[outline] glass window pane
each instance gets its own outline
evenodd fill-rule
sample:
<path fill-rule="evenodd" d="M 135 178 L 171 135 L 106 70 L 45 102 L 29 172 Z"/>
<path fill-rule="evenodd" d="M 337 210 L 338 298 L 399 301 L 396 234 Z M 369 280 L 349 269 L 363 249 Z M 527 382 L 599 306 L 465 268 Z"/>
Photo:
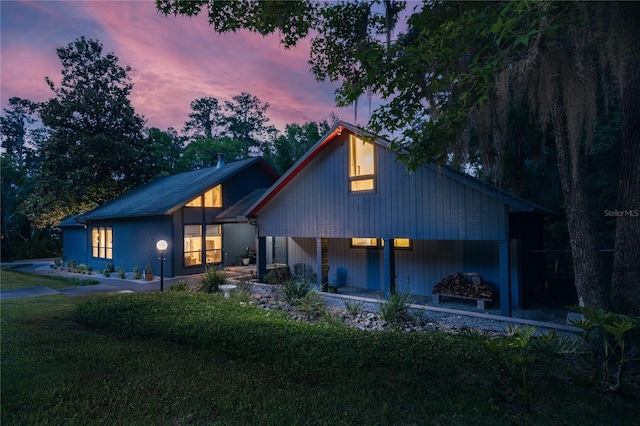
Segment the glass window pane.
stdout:
<path fill-rule="evenodd" d="M 208 191 L 204 194 L 204 207 L 222 207 L 222 190 L 221 185 L 218 185 L 212 189 Z"/>
<path fill-rule="evenodd" d="M 184 206 L 188 207 L 202 207 L 202 197 L 200 196 L 198 196 Z"/>
<path fill-rule="evenodd" d="M 95 228 L 92 228 L 92 256 L 94 257 L 98 257 L 99 253 L 98 254 L 99 240 L 99 232 L 98 228 L 93 227 Z"/>
<path fill-rule="evenodd" d="M 363 179 L 361 180 L 354 180 L 350 182 L 350 188 L 352 192 L 361 191 L 367 191 L 374 190 L 374 179 Z"/>
<path fill-rule="evenodd" d="M 377 245 L 377 238 L 353 238 L 351 239 L 352 243 L 352 246 L 359 247 L 376 247 Z"/>
<path fill-rule="evenodd" d="M 410 239 L 404 238 L 397 238 L 395 239 L 394 240 L 394 246 L 400 248 L 410 248 Z"/>
<path fill-rule="evenodd" d="M 202 264 L 202 226 L 198 225 L 185 225 L 184 230 L 184 260 L 185 266 L 196 265 Z"/>
<path fill-rule="evenodd" d="M 366 142 L 361 139 L 351 136 L 350 141 L 350 177 L 371 175 L 375 174 L 374 144 Z"/>

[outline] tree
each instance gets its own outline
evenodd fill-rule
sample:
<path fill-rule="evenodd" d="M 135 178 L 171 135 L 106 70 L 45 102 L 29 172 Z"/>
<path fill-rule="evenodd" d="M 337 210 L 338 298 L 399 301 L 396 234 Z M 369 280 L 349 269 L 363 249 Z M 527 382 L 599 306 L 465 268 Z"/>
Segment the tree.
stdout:
<path fill-rule="evenodd" d="M 12 159 L 20 165 L 26 165 L 27 159 L 32 153 L 32 148 L 29 147 L 30 133 L 35 131 L 28 128 L 36 122 L 35 113 L 37 104 L 28 100 L 15 97 L 9 98 L 9 107 L 4 109 L 5 114 L 0 119 L 0 129 L 1 145 L 5 150 L 6 155 Z"/>
<path fill-rule="evenodd" d="M 191 102 L 190 106 L 192 111 L 188 115 L 190 120 L 186 122 L 183 132 L 191 138 L 206 138 L 211 139 L 219 136 L 224 130 L 225 124 L 225 119 L 222 113 L 222 109 L 217 99 L 212 97 L 204 97 Z"/>
<path fill-rule="evenodd" d="M 539 133 L 552 137 L 574 262 L 575 282 L 581 304 L 635 314 L 640 313 L 640 288 L 635 283 L 640 272 L 640 221 L 633 214 L 637 211 L 640 191 L 638 133 L 638 75 L 640 8 L 638 3 L 600 2 L 426 2 L 407 14 L 406 30 L 391 44 L 389 34 L 405 4 L 401 2 L 375 1 L 316 4 L 316 38 L 312 40 L 311 67 L 317 78 L 340 81 L 336 102 L 341 105 L 355 104 L 363 94 L 380 96 L 382 104 L 372 115 L 369 126 L 374 133 L 391 135 L 399 157 L 411 168 L 430 161 L 448 163 L 452 158 L 481 159 L 478 165 L 491 180 L 501 182 L 506 160 L 516 150 L 506 144 L 510 110 L 525 106 L 534 118 L 531 123 Z M 604 275 L 596 224 L 604 219 L 590 214 L 592 202 L 588 187 L 595 122 L 617 101 L 621 107 L 619 180 L 616 212 L 623 212 L 616 220 L 615 251 L 612 280 Z M 236 27 L 253 31 L 263 15 L 246 13 L 240 21 L 218 13 L 212 2 L 200 3 L 197 8 L 183 9 L 188 1 L 161 1 L 165 12 L 197 14 L 206 4 L 217 22 L 233 22 Z M 533 159 L 544 147 L 533 140 L 527 150 Z M 284 15 L 276 15 L 275 21 L 282 22 Z M 308 32 L 300 31 L 297 36 L 304 37 Z"/>
<path fill-rule="evenodd" d="M 144 119 L 136 114 L 128 98 L 132 88 L 129 76 L 130 67 L 122 67 L 113 53 L 103 54 L 102 44 L 98 41 L 81 37 L 65 47 L 57 49 L 57 54 L 62 64 L 62 79 L 58 88 L 50 78 L 44 79 L 56 96 L 40 106 L 39 113 L 43 124 L 51 129 L 50 137 L 39 146 L 39 154 L 42 160 L 42 167 L 37 179 L 38 184 L 34 195 L 30 200 L 29 217 L 36 226 L 55 225 L 65 217 L 86 211 L 146 182 L 154 176 L 155 171 L 143 161 L 148 155 L 148 148 L 142 135 Z"/>
<path fill-rule="evenodd" d="M 311 148 L 314 144 L 318 142 L 323 135 L 329 131 L 330 127 L 326 120 L 320 123 L 312 122 L 304 123 L 302 126 L 297 124 L 287 124 L 285 127 L 285 133 L 276 137 L 273 141 L 269 143 L 270 147 L 265 154 L 265 159 L 274 166 L 277 171 L 282 174 L 287 170 Z"/>
<path fill-rule="evenodd" d="M 166 131 L 162 131 L 158 128 L 152 127 L 145 132 L 147 133 L 145 142 L 148 148 L 147 150 L 148 156 L 144 161 L 145 167 L 154 170 L 154 177 L 158 177 L 170 175 L 178 172 L 177 168 L 183 151 L 183 140 L 172 127 Z"/>
<path fill-rule="evenodd" d="M 274 127 L 265 125 L 269 120 L 265 113 L 269 106 L 269 103 L 262 104 L 258 98 L 248 93 L 244 92 L 239 95 L 232 97 L 233 101 L 226 101 L 224 109 L 227 114 L 227 134 L 235 141 L 243 142 L 246 146 L 244 156 L 248 156 L 252 148 L 260 149 L 267 137 L 268 132 L 272 131 Z"/>
<path fill-rule="evenodd" d="M 189 143 L 185 149 L 179 163 L 178 169 L 181 171 L 187 171 L 216 166 L 218 159 L 218 154 L 223 154 L 226 161 L 234 161 L 246 158 L 246 147 L 245 143 L 234 140 L 226 136 L 215 139 L 209 139 L 207 138 L 197 139 Z"/>

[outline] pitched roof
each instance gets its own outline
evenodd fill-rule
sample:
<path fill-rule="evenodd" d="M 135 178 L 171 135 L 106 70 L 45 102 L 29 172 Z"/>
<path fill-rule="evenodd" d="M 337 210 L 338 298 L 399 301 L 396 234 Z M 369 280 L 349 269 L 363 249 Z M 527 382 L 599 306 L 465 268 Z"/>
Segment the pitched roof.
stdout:
<path fill-rule="evenodd" d="M 342 131 L 347 130 L 385 148 L 390 147 L 390 142 L 362 129 L 342 121 L 338 121 L 321 140 L 317 143 L 301 158 L 261 197 L 245 212 L 248 217 L 254 217 L 258 212 L 262 208 L 310 163 L 337 136 L 341 135 Z M 445 166 L 439 166 L 435 164 L 428 164 L 424 166 L 435 170 L 450 178 L 469 186 L 483 193 L 495 198 L 516 209 L 525 212 L 538 212 L 548 214 L 553 214 L 552 212 L 489 184 L 483 182 L 476 178 Z"/>
<path fill-rule="evenodd" d="M 258 188 L 253 191 L 237 202 L 223 211 L 215 217 L 215 222 L 247 222 L 247 218 L 245 214 L 248 208 L 252 206 L 269 188 Z"/>
<path fill-rule="evenodd" d="M 260 163 L 274 173 L 264 160 L 260 156 L 229 163 L 219 168 L 213 167 L 171 175 L 157 179 L 125 194 L 81 216 L 80 221 L 131 217 L 140 217 L 170 214 L 194 198 L 255 164 Z"/>

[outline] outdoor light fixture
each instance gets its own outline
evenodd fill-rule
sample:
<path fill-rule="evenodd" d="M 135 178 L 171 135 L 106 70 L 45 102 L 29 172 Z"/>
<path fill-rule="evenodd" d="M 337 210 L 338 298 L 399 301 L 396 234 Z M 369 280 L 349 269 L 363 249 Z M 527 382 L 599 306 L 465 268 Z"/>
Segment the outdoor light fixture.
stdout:
<path fill-rule="evenodd" d="M 163 290 L 163 282 L 164 276 L 163 267 L 165 258 L 164 257 L 164 252 L 167 250 L 168 246 L 168 242 L 162 239 L 158 241 L 157 240 L 156 247 L 160 254 L 160 285 L 161 293 Z"/>

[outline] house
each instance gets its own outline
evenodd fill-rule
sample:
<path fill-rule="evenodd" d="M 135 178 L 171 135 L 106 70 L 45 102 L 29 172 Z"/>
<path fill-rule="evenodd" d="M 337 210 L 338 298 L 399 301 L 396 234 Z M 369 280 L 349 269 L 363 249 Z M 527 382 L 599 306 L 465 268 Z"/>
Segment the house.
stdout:
<path fill-rule="evenodd" d="M 318 285 L 348 286 L 389 293 L 396 291 L 421 296 L 431 296 L 433 288 L 442 278 L 457 272 L 476 272 L 497 291 L 502 315 L 510 316 L 512 306 L 523 306 L 529 296 L 544 286 L 544 263 L 531 252 L 542 248 L 543 209 L 462 173 L 432 164 L 425 165 L 410 173 L 389 148 L 389 142 L 344 122 L 339 122 L 250 207 L 246 214 L 258 229 L 258 277 L 264 277 L 268 255 L 272 253 L 271 241 L 286 240 L 286 263 L 302 269 L 307 276 L 315 276 Z"/>
<path fill-rule="evenodd" d="M 66 219 L 60 226 L 63 231 L 63 253 L 66 260 L 73 260 L 78 264 L 83 263 L 97 269 L 103 269 L 108 263 L 130 272 L 136 265 L 142 270 L 148 262 L 158 275 L 159 269 L 159 254 L 156 248 L 156 241 L 163 239 L 169 243 L 165 256 L 164 275 L 168 277 L 201 273 L 207 264 L 235 265 L 239 262 L 238 256 L 249 247 L 255 247 L 255 227 L 249 223 L 243 213 L 280 177 L 263 159 L 258 157 L 225 164 L 223 157 L 219 155 L 217 166 L 160 178 L 121 196 L 85 214 Z"/>

